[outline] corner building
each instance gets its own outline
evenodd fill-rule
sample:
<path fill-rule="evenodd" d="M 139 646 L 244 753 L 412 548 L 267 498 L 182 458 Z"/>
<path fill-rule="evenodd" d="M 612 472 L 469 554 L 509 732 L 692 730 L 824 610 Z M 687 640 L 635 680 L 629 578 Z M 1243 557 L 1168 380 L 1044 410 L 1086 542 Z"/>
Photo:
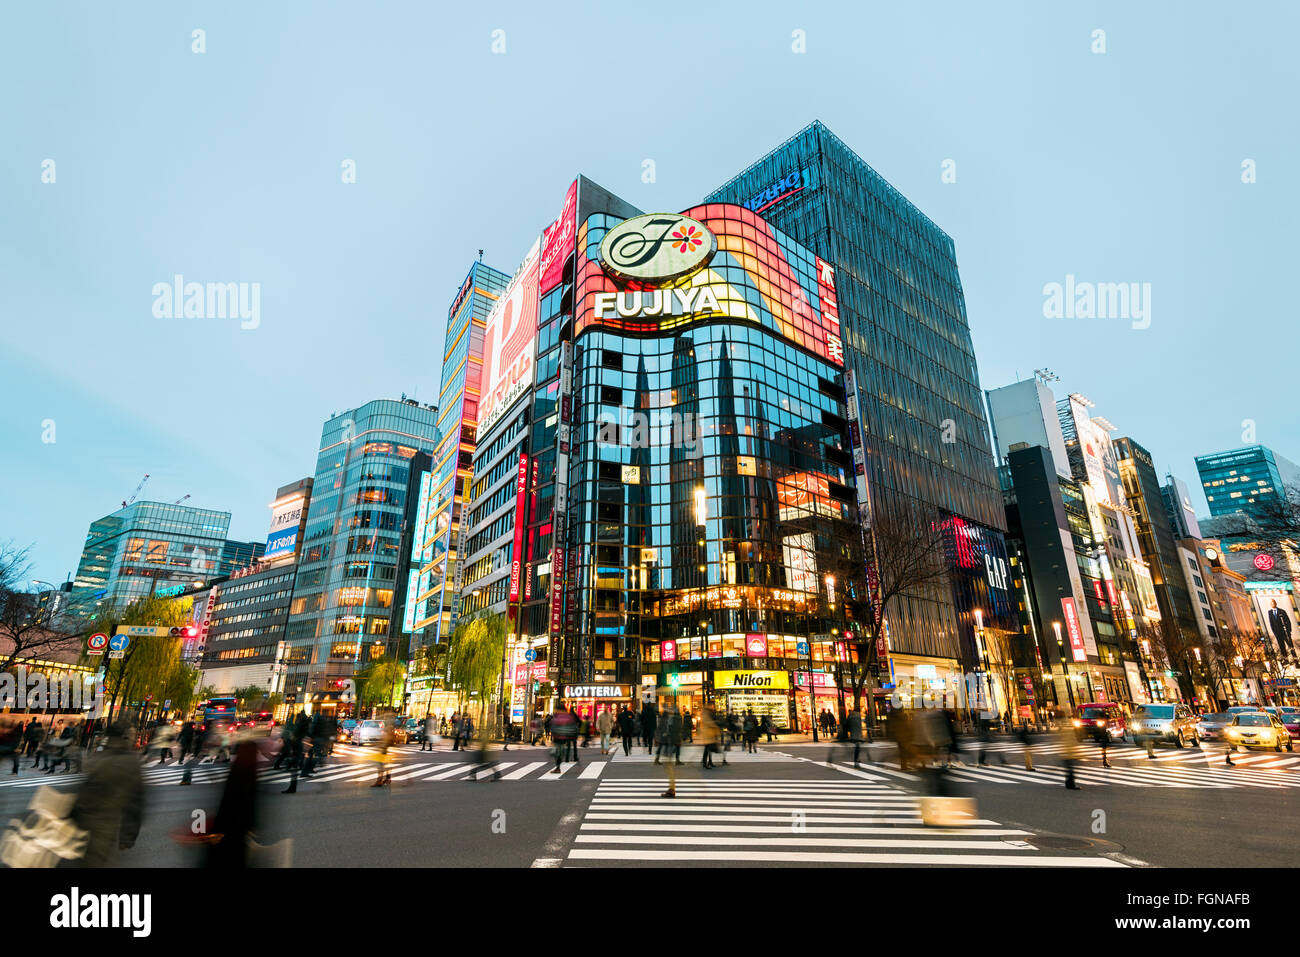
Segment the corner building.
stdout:
<path fill-rule="evenodd" d="M 860 398 L 869 514 L 887 512 L 908 499 L 970 537 L 989 560 L 975 566 L 1006 567 L 1005 519 L 989 438 L 953 240 L 820 122 L 813 123 L 709 195 L 706 200 L 741 204 L 830 264 L 835 269 L 846 369 L 853 373 Z M 981 610 L 983 629 L 1009 638 L 1019 632 L 1003 581 L 954 567 L 951 587 L 911 596 L 887 609 L 891 681 L 901 689 L 923 674 L 976 670 L 980 656 L 976 636 Z"/>

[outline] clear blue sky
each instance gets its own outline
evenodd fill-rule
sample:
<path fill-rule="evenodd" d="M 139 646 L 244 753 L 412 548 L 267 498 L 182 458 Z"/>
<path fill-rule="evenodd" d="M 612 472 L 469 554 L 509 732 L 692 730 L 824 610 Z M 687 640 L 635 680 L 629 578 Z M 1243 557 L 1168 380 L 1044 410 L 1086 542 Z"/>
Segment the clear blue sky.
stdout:
<path fill-rule="evenodd" d="M 147 498 L 233 511 L 232 537 L 264 540 L 274 488 L 312 472 L 322 420 L 338 409 L 403 392 L 436 401 L 445 310 L 479 247 L 488 262 L 512 272 L 579 170 L 644 209 L 681 210 L 817 117 L 954 237 L 984 388 L 996 387 L 1046 365 L 1061 375 L 1057 394 L 1082 390 L 1117 427 L 1152 449 L 1157 464 L 1195 486 L 1194 455 L 1241 445 L 1242 419 L 1254 419 L 1259 441 L 1300 460 L 1294 285 L 1300 192 L 1296 4 L 1096 3 L 712 3 L 656 5 L 552 3 L 96 3 L 8 4 L 0 15 L 0 341 L 1 540 L 35 544 L 35 576 L 58 581 L 74 570 L 89 522 L 113 510 L 148 471 Z M 1138 331 L 1122 320 L 1045 320 L 1042 287 L 1065 279 L 1152 283 L 1152 326 Z M 261 327 L 243 331 L 236 320 L 154 318 L 152 286 L 178 273 L 197 281 L 261 283 Z M 1242 159 L 1257 161 L 1258 183 L 1241 184 Z M 357 184 L 340 183 L 343 160 L 356 160 Z M 657 182 L 641 183 L 642 159 L 656 160 Z M 56 160 L 56 184 L 41 183 L 42 160 Z M 206 54 L 191 53 L 193 29 L 206 30 Z M 957 183 L 941 183 L 941 163 L 956 160 Z M 791 53 L 793 30 L 806 31 L 806 54 Z M 1106 30 L 1106 54 L 1090 52 L 1096 28 Z M 505 30 L 506 53 L 492 53 L 493 30 Z M 44 419 L 55 420 L 55 443 L 42 443 Z"/>

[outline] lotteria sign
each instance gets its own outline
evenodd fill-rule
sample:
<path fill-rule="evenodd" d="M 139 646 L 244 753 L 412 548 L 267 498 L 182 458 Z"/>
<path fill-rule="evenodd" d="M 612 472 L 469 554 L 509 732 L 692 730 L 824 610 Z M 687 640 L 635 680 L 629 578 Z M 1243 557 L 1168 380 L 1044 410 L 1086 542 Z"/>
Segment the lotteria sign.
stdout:
<path fill-rule="evenodd" d="M 606 272 L 618 279 L 657 283 L 663 283 L 689 275 L 708 264 L 717 251 L 717 239 L 703 223 L 681 214 L 652 213 L 631 218 L 610 229 L 600 244 L 600 260 Z"/>

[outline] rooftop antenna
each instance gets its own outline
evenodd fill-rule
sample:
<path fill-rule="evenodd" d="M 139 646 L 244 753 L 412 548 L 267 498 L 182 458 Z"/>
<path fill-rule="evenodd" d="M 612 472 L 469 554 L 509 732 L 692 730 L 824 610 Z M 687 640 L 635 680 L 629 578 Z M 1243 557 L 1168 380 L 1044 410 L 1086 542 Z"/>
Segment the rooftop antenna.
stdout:
<path fill-rule="evenodd" d="M 483 249 L 478 249 L 478 262 L 482 262 L 484 251 Z"/>
<path fill-rule="evenodd" d="M 1052 382 L 1059 381 L 1060 377 L 1047 368 L 1033 370 L 1035 378 L 1044 384 Z"/>

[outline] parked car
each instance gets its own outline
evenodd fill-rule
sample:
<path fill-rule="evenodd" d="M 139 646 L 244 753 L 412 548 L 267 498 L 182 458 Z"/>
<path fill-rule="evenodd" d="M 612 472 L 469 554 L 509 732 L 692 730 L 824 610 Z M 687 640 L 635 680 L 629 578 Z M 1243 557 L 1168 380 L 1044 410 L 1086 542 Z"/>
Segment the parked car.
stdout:
<path fill-rule="evenodd" d="M 387 732 L 387 722 L 377 719 L 367 719 L 359 723 L 353 730 L 351 743 L 362 746 L 379 742 L 384 738 Z"/>
<path fill-rule="evenodd" d="M 411 743 L 421 743 L 424 741 L 425 733 L 424 721 L 416 718 L 406 718 L 404 724 L 405 741 Z"/>
<path fill-rule="evenodd" d="M 1139 705 L 1134 710 L 1131 726 L 1135 744 L 1142 747 L 1149 741 L 1160 743 L 1170 743 L 1182 749 L 1189 741 L 1194 746 L 1200 743 L 1196 717 L 1187 705 L 1168 703 Z"/>
<path fill-rule="evenodd" d="M 1197 721 L 1197 735 L 1200 740 L 1211 741 L 1218 741 L 1224 739 L 1224 729 L 1232 720 L 1235 715 L 1225 712 L 1217 712 L 1200 715 Z"/>
<path fill-rule="evenodd" d="M 353 734 L 358 725 L 358 721 L 354 719 L 344 719 L 338 723 L 337 740 L 347 742 L 353 741 Z"/>
<path fill-rule="evenodd" d="M 1292 740 L 1287 728 L 1277 716 L 1261 711 L 1240 713 L 1234 716 L 1233 722 L 1224 729 L 1228 741 L 1232 746 L 1247 749 L 1254 747 L 1271 748 L 1277 751 L 1292 751 Z"/>
<path fill-rule="evenodd" d="M 1280 719 L 1290 735 L 1293 741 L 1300 737 L 1300 712 L 1284 712 L 1280 717 Z"/>
<path fill-rule="evenodd" d="M 405 716 L 399 716 L 390 720 L 390 727 L 392 728 L 394 737 L 394 743 L 399 745 L 407 743 L 410 739 L 410 732 L 408 724 L 409 719 Z"/>
<path fill-rule="evenodd" d="M 1092 702 L 1080 705 L 1078 715 L 1072 722 L 1075 729 L 1076 737 L 1081 740 L 1095 738 L 1101 730 L 1105 730 L 1111 740 L 1123 739 L 1127 732 L 1127 718 L 1118 704 L 1111 702 Z"/>

